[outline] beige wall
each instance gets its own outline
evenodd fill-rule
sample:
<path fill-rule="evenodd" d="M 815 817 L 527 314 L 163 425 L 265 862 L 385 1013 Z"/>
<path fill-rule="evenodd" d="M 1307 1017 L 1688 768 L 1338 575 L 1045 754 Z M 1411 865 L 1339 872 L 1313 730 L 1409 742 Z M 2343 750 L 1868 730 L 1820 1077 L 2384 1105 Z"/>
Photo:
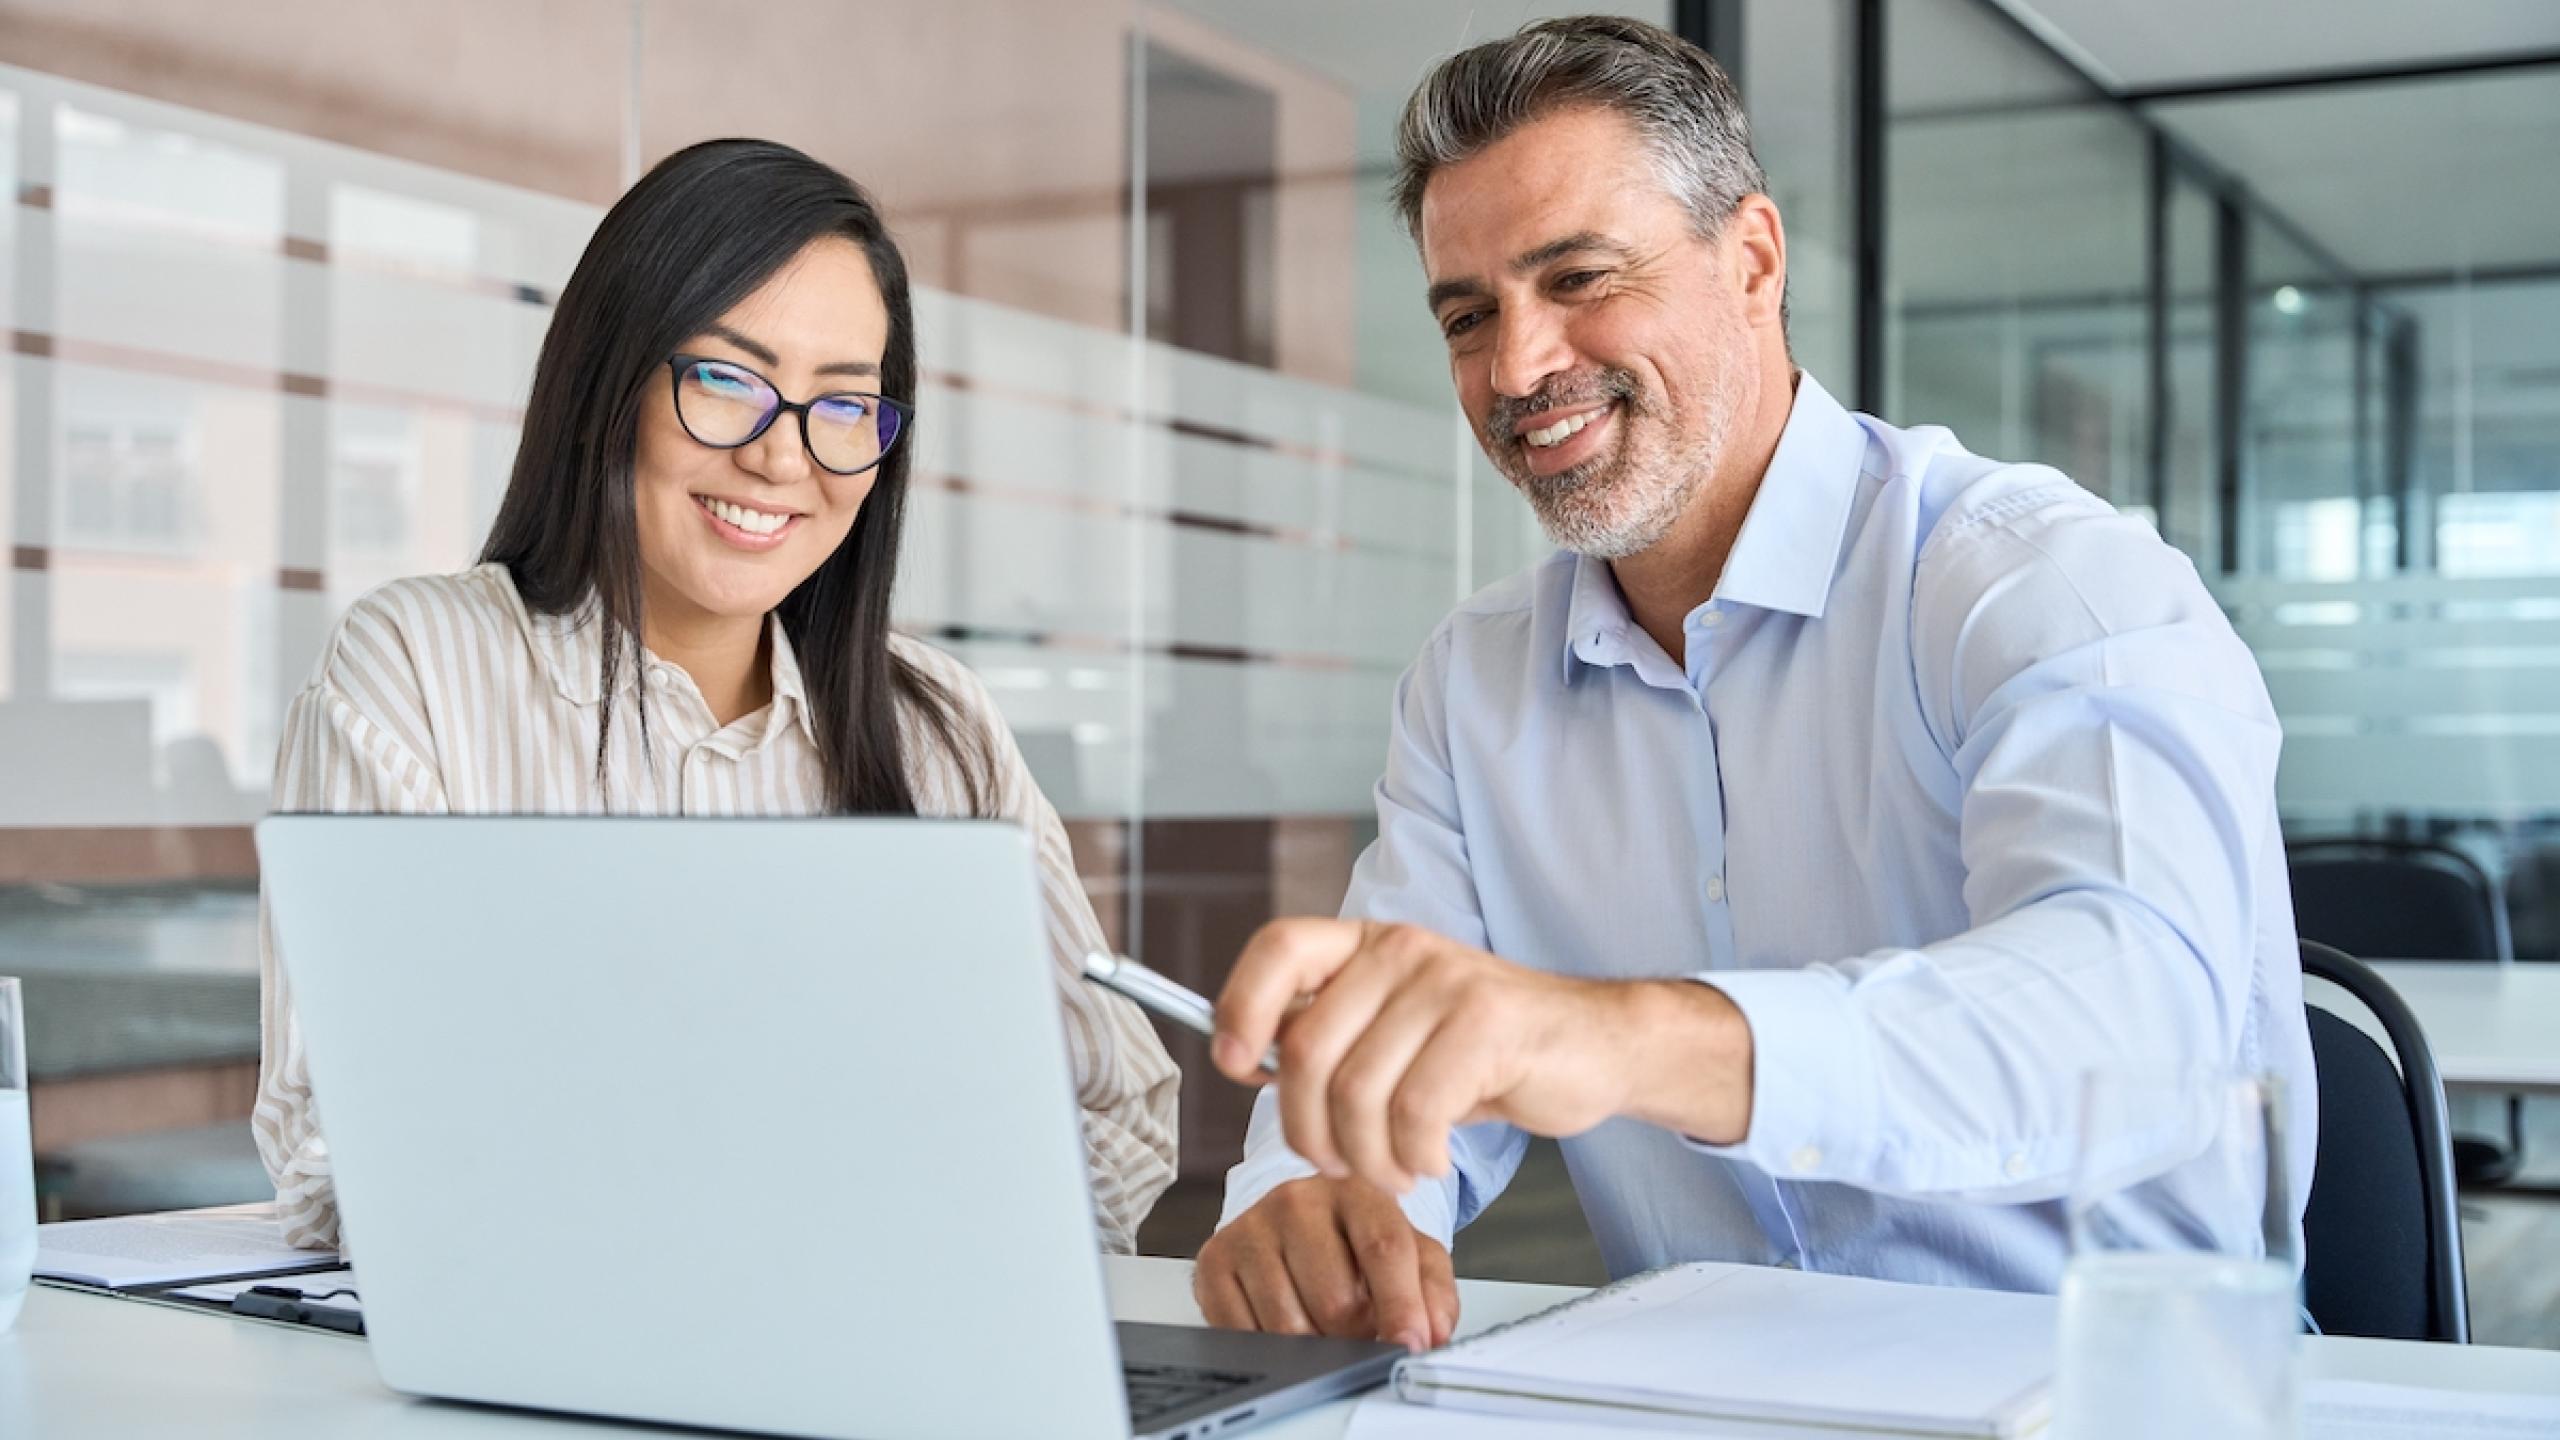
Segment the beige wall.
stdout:
<path fill-rule="evenodd" d="M 431 4 L 296 0 L 213 6 L 184 0 L 8 0 L 0 5 L 0 61 L 463 173 L 602 203 L 619 191 L 631 11 L 624 0 L 437 0 Z"/>
<path fill-rule="evenodd" d="M 1133 27 L 1275 94 L 1281 118 L 1276 227 L 1290 239 L 1273 259 L 1277 368 L 1314 380 L 1348 384 L 1353 372 L 1355 102 L 1337 84 L 1259 53 L 1178 12 L 1114 0 L 642 0 L 268 0 L 212 10 L 188 0 L 0 0 L 0 61 L 530 189 L 602 204 L 621 190 L 631 161 L 644 166 L 697 139 L 752 133 L 794 143 L 855 176 L 884 202 L 920 283 L 1104 329 L 1127 324 L 1128 60 Z"/>

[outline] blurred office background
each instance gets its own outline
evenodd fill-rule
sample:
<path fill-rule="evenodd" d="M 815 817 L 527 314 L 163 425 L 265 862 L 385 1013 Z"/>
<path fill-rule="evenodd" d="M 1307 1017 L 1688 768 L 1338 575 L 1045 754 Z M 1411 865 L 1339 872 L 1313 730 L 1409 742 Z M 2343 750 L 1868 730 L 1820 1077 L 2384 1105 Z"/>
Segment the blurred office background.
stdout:
<path fill-rule="evenodd" d="M 1539 534 L 1459 422 L 1413 251 L 1385 209 L 1393 121 L 1411 85 L 1439 55 L 1577 5 L 1491 0 L 274 0 L 208 12 L 179 0 L 0 0 L 0 310 L 11 338 L 0 430 L 10 567 L 0 593 L 0 971 L 27 975 L 44 1195 L 65 1216 L 260 1195 L 245 1123 L 257 1056 L 253 848 L 281 711 L 335 614 L 374 583 L 470 563 L 500 490 L 547 311 L 603 206 L 652 161 L 693 140 L 743 132 L 791 141 L 851 172 L 884 200 L 917 275 L 927 385 L 901 616 L 985 675 L 1069 827 L 1104 924 L 1147 960 L 1208 988 L 1263 918 L 1333 908 L 1365 839 L 1393 679 L 1449 605 L 1544 553 Z M 2291 833 L 2448 844 L 2489 876 L 2526 960 L 2560 957 L 2560 17 L 2546 1 L 1682 0 L 1606 7 L 1682 28 L 1737 72 L 1790 237 L 1795 352 L 1836 393 L 1900 423 L 1944 422 L 1977 451 L 2056 464 L 2187 551 L 2256 649 L 2289 730 L 2280 794 Z M 2560 1201 L 2528 1193 L 2560 1176 L 2560 1103 L 2526 1115 L 2525 1174 L 2469 1203 L 2480 1338 L 2560 1344 Z M 1550 1155 L 1460 1248 L 1471 1272 L 1587 1279 L 1597 1264 Z M 1184 1178 L 1147 1232 L 1151 1249 L 1195 1249 L 1240 1136 L 1244 1104 L 1177 1038 L 1186 1069 Z"/>

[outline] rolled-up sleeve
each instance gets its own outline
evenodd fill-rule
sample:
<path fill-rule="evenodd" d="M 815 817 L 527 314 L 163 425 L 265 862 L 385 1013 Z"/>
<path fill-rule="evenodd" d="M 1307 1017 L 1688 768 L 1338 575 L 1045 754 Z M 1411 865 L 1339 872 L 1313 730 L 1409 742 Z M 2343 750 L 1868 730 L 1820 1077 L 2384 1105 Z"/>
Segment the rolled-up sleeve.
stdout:
<path fill-rule="evenodd" d="M 1755 1055 L 1752 1123 L 1740 1145 L 1702 1148 L 1744 1159 L 1776 1175 L 1913 1195 L 2013 1202 L 2055 1198 L 2069 1185 L 2079 1076 L 2095 1065 L 2243 1067 L 2258 944 L 2253 878 L 2274 835 L 2267 823 L 2281 733 L 2256 665 L 2186 560 L 2136 522 L 2081 496 L 2024 517 L 1955 525 L 1923 550 L 1913 597 L 1912 650 L 1923 715 L 1961 784 L 1960 831 L 1968 930 L 1943 942 L 1778 971 L 1703 973 L 1749 1020 Z"/>
<path fill-rule="evenodd" d="M 1486 928 L 1468 860 L 1448 754 L 1445 708 L 1450 636 L 1444 625 L 1396 686 L 1387 765 L 1375 791 L 1380 833 L 1358 860 L 1341 912 L 1347 918 L 1415 925 L 1479 949 L 1486 944 Z M 1451 1136 L 1452 1171 L 1445 1179 L 1420 1181 L 1401 1201 L 1409 1221 L 1444 1245 L 1499 1195 L 1516 1172 L 1527 1150 L 1528 1136 L 1513 1126 L 1494 1122 L 1457 1129 Z M 1279 1185 L 1317 1173 L 1284 1139 L 1275 1089 L 1266 1086 L 1255 1101 L 1242 1159 L 1230 1172 L 1219 1227 L 1229 1224 Z"/>
<path fill-rule="evenodd" d="M 327 674 L 340 657 L 333 651 L 320 679 L 293 699 L 285 717 L 271 802 L 277 812 L 372 813 L 438 813 L 447 809 L 439 777 L 388 729 L 362 714 Z M 328 1150 L 313 1099 L 307 1058 L 262 887 L 260 923 L 262 1013 L 260 1081 L 252 1115 L 252 1131 L 265 1168 L 275 1186 L 279 1217 L 287 1243 L 306 1248 L 342 1247 Z"/>
<path fill-rule="evenodd" d="M 1112 1253 L 1135 1253 L 1138 1227 L 1176 1174 L 1179 1071 L 1147 1020 L 1133 1004 L 1080 979 L 1082 956 L 1106 944 L 1076 872 L 1062 825 L 1044 800 L 1033 825 L 1071 1067 L 1081 1113 L 1089 1176 L 1102 1246 Z"/>
<path fill-rule="evenodd" d="M 1099 1241 L 1109 1253 L 1135 1253 L 1139 1227 L 1177 1173 L 1180 1072 L 1142 1012 L 1133 1003 L 1082 980 L 1082 959 L 1108 946 L 1078 873 L 1063 824 L 1031 773 L 984 684 L 956 662 L 926 650 L 936 676 L 970 712 L 987 740 L 997 815 L 1023 826 L 1033 839 L 1067 1047 L 1081 1120 Z"/>

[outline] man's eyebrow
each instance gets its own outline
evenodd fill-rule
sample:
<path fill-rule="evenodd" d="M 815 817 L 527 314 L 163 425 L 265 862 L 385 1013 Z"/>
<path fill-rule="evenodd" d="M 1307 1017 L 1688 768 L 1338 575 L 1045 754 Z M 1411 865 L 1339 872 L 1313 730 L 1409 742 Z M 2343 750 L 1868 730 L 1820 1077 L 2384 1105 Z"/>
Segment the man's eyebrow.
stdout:
<path fill-rule="evenodd" d="M 1594 253 L 1621 261 L 1633 258 L 1635 252 L 1623 243 L 1596 232 L 1584 231 L 1564 236 L 1540 245 L 1514 258 L 1507 267 L 1515 274 L 1531 273 L 1571 254 Z M 1483 281 L 1469 277 L 1442 281 L 1430 286 L 1426 296 L 1428 308 L 1436 311 L 1448 301 L 1480 297 L 1488 293 Z"/>
<path fill-rule="evenodd" d="M 763 344 L 721 323 L 714 322 L 706 332 L 743 350 L 765 366 L 779 365 L 778 354 Z M 819 366 L 814 373 L 821 375 L 841 375 L 877 377 L 881 374 L 880 365 L 872 362 L 840 361 Z"/>
<path fill-rule="evenodd" d="M 1472 278 L 1439 281 L 1429 288 L 1426 298 L 1428 307 L 1435 312 L 1451 300 L 1483 297 L 1488 292 L 1482 282 Z"/>
<path fill-rule="evenodd" d="M 1622 243 L 1596 232 L 1584 231 L 1565 236 L 1541 245 L 1515 258 L 1509 267 L 1516 274 L 1524 274 L 1541 268 L 1569 255 L 1590 252 L 1621 260 L 1633 258 L 1634 251 Z"/>

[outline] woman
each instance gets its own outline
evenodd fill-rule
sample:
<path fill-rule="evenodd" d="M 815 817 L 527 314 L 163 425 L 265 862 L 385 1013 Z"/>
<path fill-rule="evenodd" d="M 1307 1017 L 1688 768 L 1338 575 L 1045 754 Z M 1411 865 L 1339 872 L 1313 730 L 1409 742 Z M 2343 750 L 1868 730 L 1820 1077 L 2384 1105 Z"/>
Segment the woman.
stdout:
<path fill-rule="evenodd" d="M 904 262 L 864 191 L 830 168 L 782 145 L 732 139 L 694 146 L 663 161 L 606 214 L 561 298 L 539 358 L 512 477 L 480 565 L 457 575 L 400 580 L 355 604 L 286 717 L 274 795 L 277 810 L 419 813 L 962 814 L 1009 818 L 1034 832 L 1103 1245 L 1122 1253 L 1173 1171 L 1177 1070 L 1135 1009 L 1074 979 L 1078 956 L 1103 943 L 1060 826 L 982 685 L 951 657 L 888 629 L 918 379 Z M 254 1128 L 292 1244 L 327 1247 L 338 1240 L 329 1160 L 271 928 L 264 938 L 264 1054 Z"/>

